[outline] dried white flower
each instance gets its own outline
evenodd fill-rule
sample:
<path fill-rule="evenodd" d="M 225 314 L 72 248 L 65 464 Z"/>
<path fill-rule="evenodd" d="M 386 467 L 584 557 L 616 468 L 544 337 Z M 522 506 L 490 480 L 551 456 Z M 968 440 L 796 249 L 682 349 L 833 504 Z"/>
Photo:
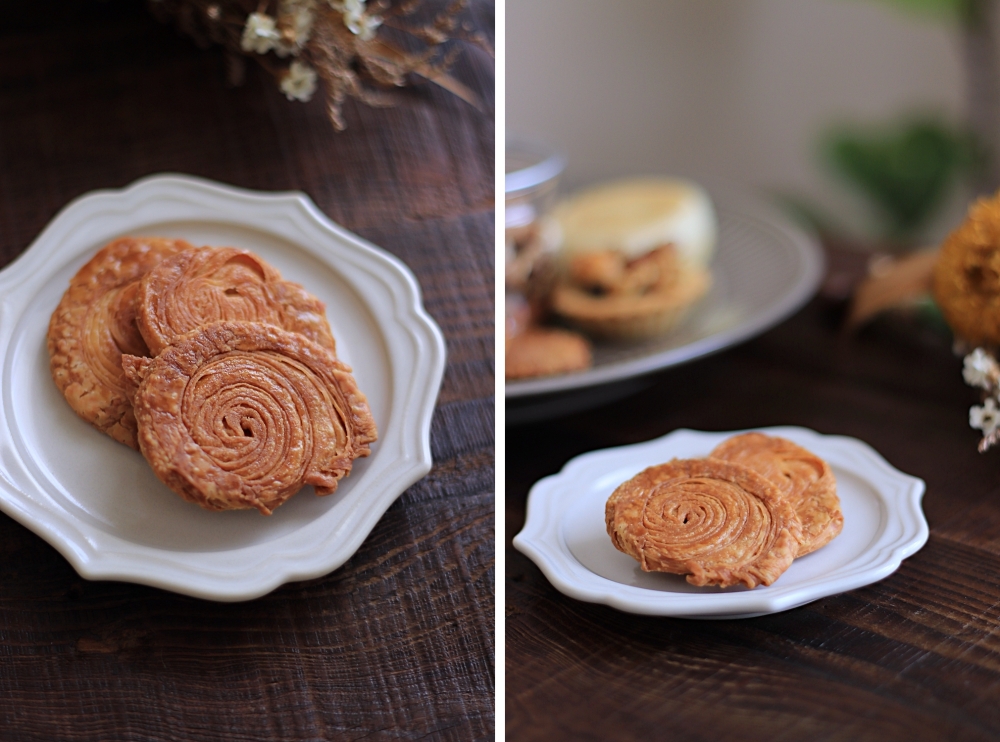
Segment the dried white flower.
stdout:
<path fill-rule="evenodd" d="M 265 54 L 273 48 L 280 39 L 276 26 L 275 19 L 263 13 L 253 13 L 248 16 L 241 39 L 241 47 L 244 51 Z"/>
<path fill-rule="evenodd" d="M 315 0 L 281 0 L 278 16 L 281 21 L 282 30 L 281 39 L 276 48 L 279 52 L 279 56 L 283 56 L 282 52 L 296 54 L 305 46 L 311 34 L 314 18 Z"/>
<path fill-rule="evenodd" d="M 354 34 L 363 40 L 368 41 L 374 38 L 377 30 L 382 24 L 382 18 L 375 16 L 347 11 L 344 14 L 344 21 L 347 28 Z"/>
<path fill-rule="evenodd" d="M 1000 366 L 995 359 L 982 348 L 977 348 L 964 358 L 963 378 L 967 384 L 989 390 L 995 386 L 1000 378 Z"/>
<path fill-rule="evenodd" d="M 383 19 L 378 16 L 367 14 L 365 0 L 344 0 L 340 2 L 333 0 L 328 0 L 330 7 L 342 13 L 345 26 L 354 34 L 366 41 L 370 40 L 374 37 L 377 30 L 383 23 Z"/>
<path fill-rule="evenodd" d="M 304 102 L 310 100 L 316 89 L 317 74 L 311 67 L 296 60 L 292 62 L 288 70 L 281 79 L 280 88 L 289 100 L 298 100 Z"/>
<path fill-rule="evenodd" d="M 343 3 L 336 0 L 327 0 L 329 6 L 335 10 L 344 14 L 351 13 L 362 14 L 365 10 L 365 4 L 366 0 L 343 0 Z"/>
<path fill-rule="evenodd" d="M 978 406 L 971 407 L 969 413 L 969 423 L 971 427 L 982 430 L 985 436 L 990 436 L 1000 425 L 1000 408 L 997 407 L 996 400 L 992 397 L 986 399 L 982 407 Z"/>

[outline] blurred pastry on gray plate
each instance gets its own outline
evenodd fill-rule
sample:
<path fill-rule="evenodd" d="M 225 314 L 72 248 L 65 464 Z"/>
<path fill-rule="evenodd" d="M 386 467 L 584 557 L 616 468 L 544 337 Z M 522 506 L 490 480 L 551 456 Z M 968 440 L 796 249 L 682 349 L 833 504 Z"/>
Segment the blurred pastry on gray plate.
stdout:
<path fill-rule="evenodd" d="M 588 189 L 560 203 L 552 213 L 563 236 L 558 259 L 559 273 L 551 298 L 552 311 L 591 336 L 612 339 L 644 339 L 672 331 L 711 286 L 710 262 L 716 245 L 717 223 L 711 200 L 704 189 L 688 180 L 649 177 L 615 181 Z"/>

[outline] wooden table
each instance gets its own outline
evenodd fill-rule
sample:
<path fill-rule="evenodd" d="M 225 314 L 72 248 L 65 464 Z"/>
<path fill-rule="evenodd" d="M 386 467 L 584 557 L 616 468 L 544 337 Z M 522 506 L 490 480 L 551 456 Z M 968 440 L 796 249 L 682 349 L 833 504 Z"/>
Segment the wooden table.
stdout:
<path fill-rule="evenodd" d="M 988 740 L 1000 737 L 1000 450 L 977 454 L 978 433 L 968 427 L 968 407 L 978 402 L 977 392 L 963 383 L 961 359 L 953 356 L 948 334 L 914 319 L 884 318 L 853 337 L 838 333 L 843 306 L 820 297 L 783 324 L 738 348 L 659 374 L 648 389 L 619 403 L 563 418 L 506 431 L 506 731 L 511 740 Z M 526 494 L 533 482 L 560 469 L 570 458 L 586 451 L 652 439 L 680 427 L 719 431 L 787 424 L 856 437 L 869 443 L 895 467 L 927 481 L 923 507 L 932 531 L 927 545 L 884 581 L 774 615 L 742 620 L 703 621 L 638 616 L 568 598 L 555 590 L 532 562 L 509 544 L 524 522 Z"/>
<path fill-rule="evenodd" d="M 217 604 L 131 584 L 84 581 L 47 542 L 0 514 L 0 734 L 3 740 L 187 740 L 480 739 L 493 737 L 494 658 L 493 189 L 494 126 L 491 117 L 429 84 L 398 91 L 399 106 L 378 110 L 347 103 L 347 132 L 334 134 L 319 98 L 307 104 L 288 102 L 270 79 L 251 64 L 243 87 L 227 87 L 223 53 L 199 48 L 150 16 L 141 2 L 45 0 L 7 8 L 0 30 L 0 267 L 15 259 L 66 202 L 92 189 L 123 187 L 141 176 L 164 171 L 188 173 L 255 190 L 304 190 L 330 218 L 398 256 L 413 269 L 423 289 L 425 306 L 444 331 L 450 356 L 432 427 L 433 471 L 396 501 L 352 559 L 327 577 L 285 586 L 251 603 Z M 493 61 L 473 50 L 459 60 L 456 75 L 492 106 Z M 492 33 L 492 5 L 479 4 L 474 18 Z"/>

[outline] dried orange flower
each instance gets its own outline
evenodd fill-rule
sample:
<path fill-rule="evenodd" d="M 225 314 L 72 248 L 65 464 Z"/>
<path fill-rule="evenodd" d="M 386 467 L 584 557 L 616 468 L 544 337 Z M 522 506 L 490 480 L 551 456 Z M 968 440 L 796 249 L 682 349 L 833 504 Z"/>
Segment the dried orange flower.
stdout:
<path fill-rule="evenodd" d="M 1000 193 L 990 198 L 979 199 L 971 206 L 964 222 L 948 236 L 942 247 L 934 269 L 932 290 L 935 299 L 949 325 L 957 336 L 971 345 L 1000 345 Z"/>

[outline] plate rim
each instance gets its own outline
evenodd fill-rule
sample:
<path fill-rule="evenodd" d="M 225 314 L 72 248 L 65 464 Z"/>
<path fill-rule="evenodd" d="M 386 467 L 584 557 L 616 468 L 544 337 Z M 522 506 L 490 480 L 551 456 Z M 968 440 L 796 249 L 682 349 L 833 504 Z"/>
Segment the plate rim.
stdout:
<path fill-rule="evenodd" d="M 797 281 L 771 305 L 753 321 L 710 335 L 687 344 L 600 367 L 562 375 L 505 382 L 505 399 L 524 400 L 544 395 L 573 391 L 629 379 L 699 359 L 750 339 L 769 329 L 801 308 L 814 294 L 822 279 L 826 263 L 825 255 L 814 236 L 763 201 L 728 185 L 715 184 L 709 188 L 716 212 L 721 215 L 730 214 L 754 220 L 783 235 L 801 262 L 801 269 Z"/>
<path fill-rule="evenodd" d="M 146 176 L 120 189 L 100 189 L 80 195 L 58 212 L 23 253 L 0 272 L 0 400 L 0 509 L 47 541 L 86 579 L 115 580 L 150 585 L 181 594 L 218 601 L 240 601 L 259 597 L 288 582 L 318 577 L 337 569 L 356 552 L 383 514 L 406 489 L 428 473 L 432 466 L 430 427 L 445 367 L 446 345 L 440 328 L 423 307 L 420 287 L 413 273 L 402 261 L 330 220 L 305 193 L 294 191 L 254 191 L 188 175 L 165 173 Z M 330 511 L 303 526 L 267 542 L 267 550 L 254 545 L 219 551 L 178 551 L 134 543 L 78 519 L 44 495 L 22 460 L 9 418 L 13 354 L 8 351 L 28 304 L 62 263 L 83 255 L 94 241 L 100 244 L 121 234 L 140 232 L 143 218 L 148 222 L 193 221 L 249 228 L 289 242 L 333 270 L 352 289 L 373 318 L 391 361 L 388 413 L 372 456 L 373 465 L 353 483 L 345 501 L 351 502 L 337 528 L 329 528 Z M 387 305 L 375 304 L 366 294 L 366 286 L 388 296 Z M 255 552 L 267 552 L 265 556 L 247 560 Z"/>
<path fill-rule="evenodd" d="M 529 492 L 524 526 L 512 541 L 515 548 L 530 558 L 557 590 L 575 599 L 604 605 L 635 614 L 707 619 L 742 618 L 779 612 L 884 579 L 898 569 L 902 561 L 923 547 L 929 536 L 929 528 L 920 504 L 926 488 L 923 480 L 895 469 L 871 446 L 856 438 L 840 435 L 827 435 L 799 426 L 779 426 L 720 432 L 681 428 L 649 441 L 584 453 L 570 460 L 559 472 L 537 481 Z M 883 531 L 867 549 L 830 574 L 808 580 L 804 585 L 774 585 L 736 593 L 668 593 L 618 583 L 588 570 L 571 552 L 561 532 L 569 487 L 560 495 L 560 486 L 600 465 L 603 460 L 667 448 L 680 439 L 695 439 L 710 448 L 727 437 L 752 431 L 794 439 L 804 445 L 817 443 L 839 455 L 854 457 L 857 464 L 871 467 L 864 479 L 874 487 L 886 512 Z M 871 556 L 865 563 L 858 560 L 864 555 Z"/>

